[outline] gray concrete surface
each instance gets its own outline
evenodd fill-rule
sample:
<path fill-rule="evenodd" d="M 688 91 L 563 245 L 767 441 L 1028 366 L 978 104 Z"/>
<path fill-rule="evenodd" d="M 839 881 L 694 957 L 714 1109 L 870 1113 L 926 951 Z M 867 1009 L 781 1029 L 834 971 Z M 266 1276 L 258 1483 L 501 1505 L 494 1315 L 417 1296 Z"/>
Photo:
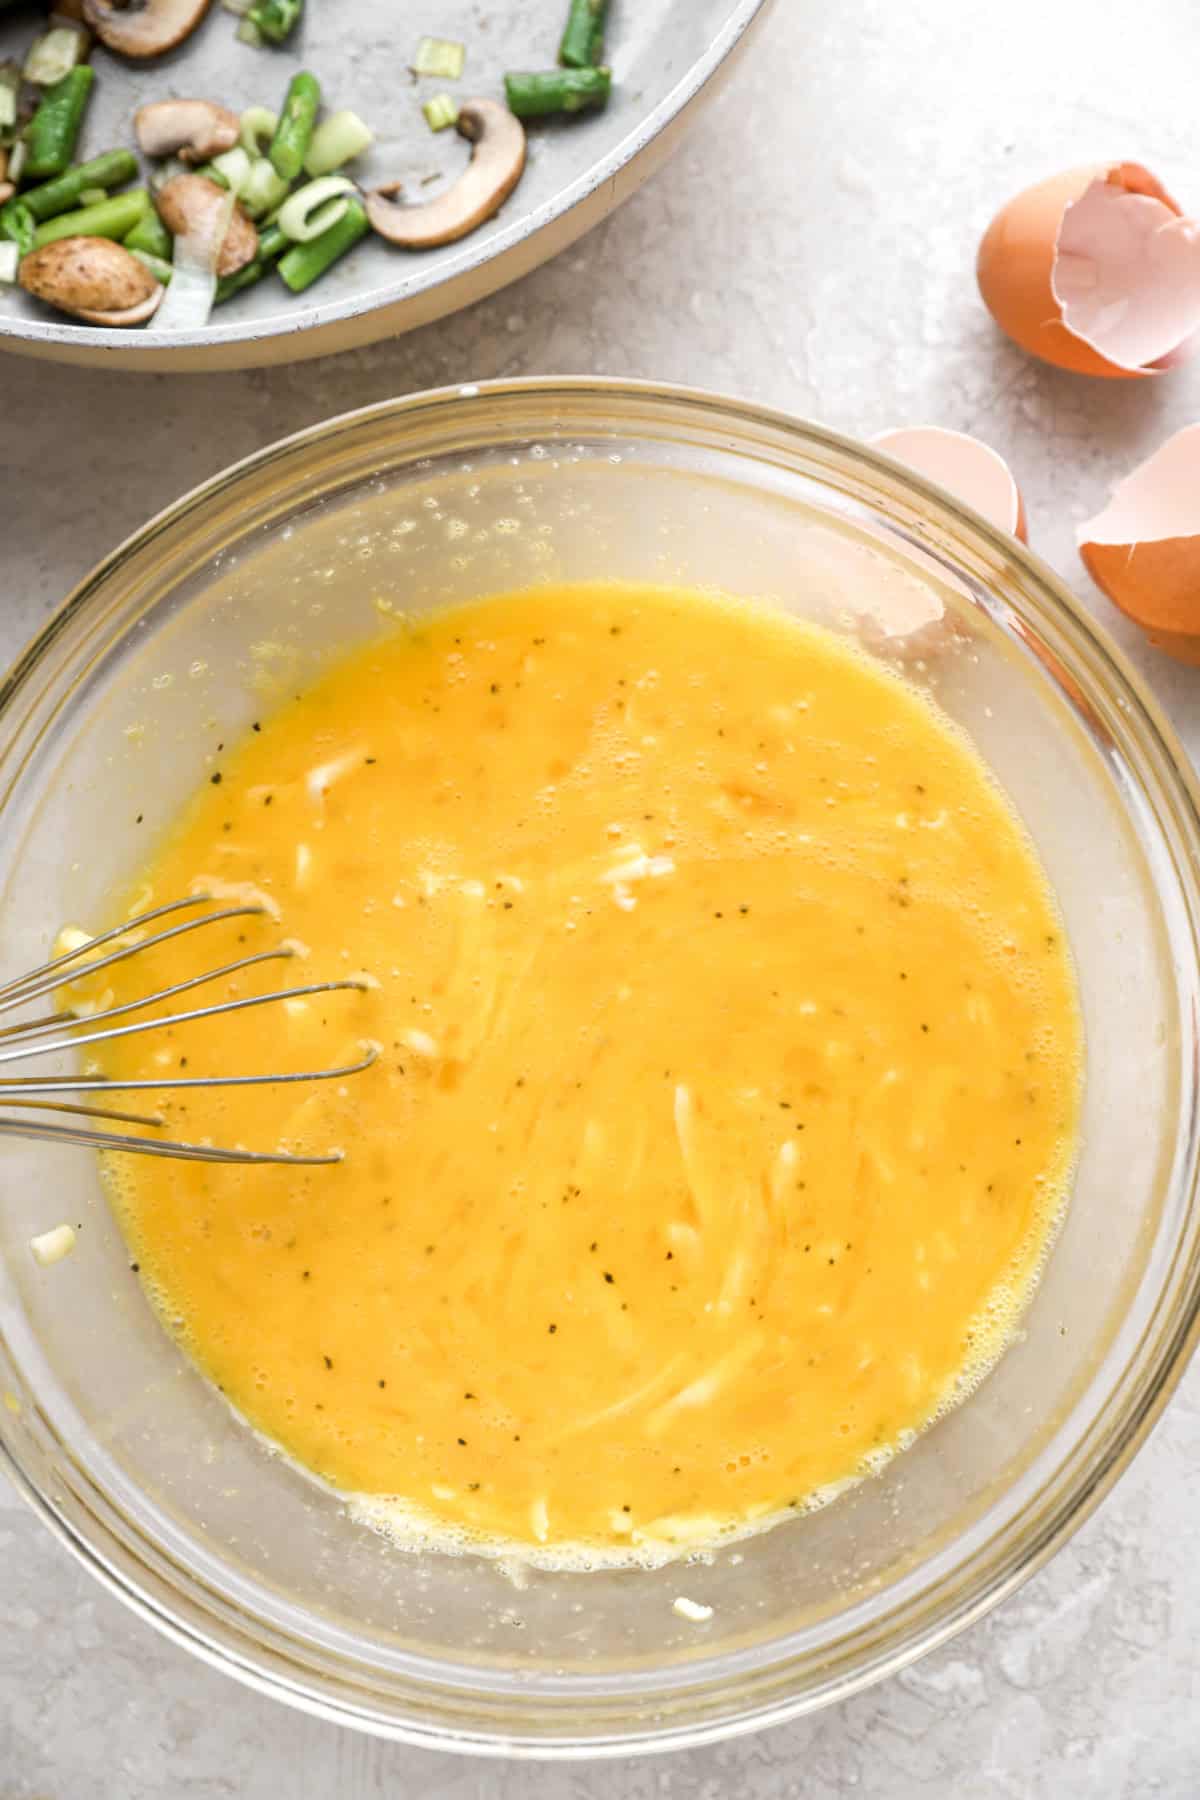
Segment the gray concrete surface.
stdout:
<path fill-rule="evenodd" d="M 1140 385 L 1091 383 L 1035 367 L 992 333 L 971 279 L 975 244 L 994 207 L 1024 182 L 1091 157 L 1138 156 L 1200 208 L 1195 0 L 1144 0 L 1135 8 L 1099 8 L 1089 0 L 782 0 L 754 56 L 672 166 L 624 210 L 560 261 L 465 315 L 389 345 L 290 370 L 206 378 L 124 377 L 0 360 L 3 570 L 0 649 L 14 651 L 93 561 L 155 509 L 235 457 L 324 415 L 429 384 L 531 372 L 609 372 L 689 381 L 764 399 L 862 435 L 895 423 L 940 422 L 984 435 L 1010 458 L 1025 491 L 1034 543 L 1134 652 L 1195 749 L 1200 746 L 1200 677 L 1146 653 L 1090 586 L 1073 550 L 1073 525 L 1099 505 L 1111 480 L 1175 428 L 1200 416 L 1200 365 Z M 520 1768 L 461 1761 L 380 1744 L 290 1714 L 184 1657 L 81 1575 L 8 1490 L 0 1490 L 0 1797 L 4 1800 L 374 1800 L 716 1800 L 720 1796 L 986 1800 L 1185 1800 L 1200 1788 L 1200 1372 L 1193 1373 L 1120 1489 L 1053 1564 L 991 1618 L 900 1678 L 818 1718 L 714 1750 L 618 1765 Z"/>

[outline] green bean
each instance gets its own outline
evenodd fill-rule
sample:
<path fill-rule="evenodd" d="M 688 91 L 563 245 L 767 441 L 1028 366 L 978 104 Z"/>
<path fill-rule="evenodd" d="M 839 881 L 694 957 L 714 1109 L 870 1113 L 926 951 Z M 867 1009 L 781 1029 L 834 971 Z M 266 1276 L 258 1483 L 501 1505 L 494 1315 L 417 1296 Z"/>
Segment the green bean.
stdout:
<path fill-rule="evenodd" d="M 570 0 L 570 10 L 559 48 L 559 63 L 565 67 L 586 68 L 600 64 L 603 52 L 604 24 L 609 0 Z"/>
<path fill-rule="evenodd" d="M 367 214 L 360 200 L 356 196 L 350 199 L 346 214 L 317 238 L 293 245 L 280 260 L 278 271 L 291 292 L 302 292 L 323 275 L 333 263 L 350 249 L 369 229 Z"/>
<path fill-rule="evenodd" d="M 245 16 L 257 29 L 261 37 L 276 45 L 283 43 L 295 28 L 303 12 L 304 0 L 257 0 L 249 8 Z"/>
<path fill-rule="evenodd" d="M 35 236 L 35 248 L 69 237 L 92 236 L 122 240 L 150 207 L 150 197 L 146 189 L 137 189 L 108 199 L 99 205 L 58 215 L 38 226 Z"/>
<path fill-rule="evenodd" d="M 28 150 L 25 171 L 27 177 L 43 178 L 59 176 L 67 169 L 77 140 L 95 76 L 91 66 L 81 65 L 74 68 L 52 87 L 47 88 L 26 130 Z"/>
<path fill-rule="evenodd" d="M 320 103 L 320 87 L 315 77 L 303 70 L 293 78 L 288 89 L 277 130 L 269 148 L 268 155 L 278 174 L 290 183 L 301 173 L 311 140 Z"/>
<path fill-rule="evenodd" d="M 611 89 L 611 71 L 605 67 L 595 68 L 565 68 L 533 73 L 515 72 L 504 75 L 507 106 L 518 118 L 527 119 L 562 113 L 572 114 L 591 107 L 602 107 L 607 103 Z"/>
<path fill-rule="evenodd" d="M 12 198 L 0 208 L 0 236 L 16 243 L 22 256 L 27 255 L 35 246 L 36 221 L 29 208 L 21 199 Z"/>
<path fill-rule="evenodd" d="M 149 207 L 122 240 L 125 247 L 136 253 L 140 252 L 165 261 L 170 261 L 173 251 L 173 239 L 154 207 Z"/>
<path fill-rule="evenodd" d="M 39 223 L 75 206 L 81 194 L 89 188 L 109 189 L 135 178 L 138 170 L 137 160 L 130 150 L 116 149 L 68 169 L 56 179 L 29 190 L 21 199 Z"/>
<path fill-rule="evenodd" d="M 289 247 L 291 240 L 275 226 L 269 226 L 260 232 L 257 254 L 252 262 L 234 273 L 218 280 L 214 304 L 221 304 L 249 286 L 255 285 L 269 273 L 282 253 Z"/>

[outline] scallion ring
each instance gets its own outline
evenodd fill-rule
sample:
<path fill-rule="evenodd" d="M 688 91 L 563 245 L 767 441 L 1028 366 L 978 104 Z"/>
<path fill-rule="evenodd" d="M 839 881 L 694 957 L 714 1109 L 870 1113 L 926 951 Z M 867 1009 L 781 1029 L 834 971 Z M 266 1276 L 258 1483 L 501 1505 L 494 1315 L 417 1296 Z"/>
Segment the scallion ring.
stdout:
<path fill-rule="evenodd" d="M 279 120 L 278 114 L 264 106 L 256 105 L 245 110 L 240 117 L 240 141 L 243 148 L 252 156 L 264 156 L 278 128 Z"/>
<path fill-rule="evenodd" d="M 354 191 L 354 183 L 344 176 L 328 175 L 307 183 L 291 195 L 278 210 L 277 221 L 280 230 L 295 242 L 309 242 L 343 219 L 349 205 L 348 195 Z"/>

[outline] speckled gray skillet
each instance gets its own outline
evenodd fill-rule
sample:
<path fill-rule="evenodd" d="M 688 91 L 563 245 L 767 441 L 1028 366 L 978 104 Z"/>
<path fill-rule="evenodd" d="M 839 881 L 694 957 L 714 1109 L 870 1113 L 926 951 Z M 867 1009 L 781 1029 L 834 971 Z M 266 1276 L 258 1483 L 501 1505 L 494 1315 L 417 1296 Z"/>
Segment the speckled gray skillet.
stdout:
<path fill-rule="evenodd" d="M 370 236 L 306 295 L 292 297 L 274 277 L 228 302 L 202 332 L 168 334 L 151 328 L 109 330 L 79 325 L 47 311 L 18 290 L 0 286 L 0 347 L 59 361 L 158 370 L 214 370 L 293 361 L 375 341 L 447 314 L 518 277 L 574 240 L 632 192 L 668 154 L 772 0 L 612 0 L 608 44 L 616 89 L 605 113 L 531 129 L 529 165 L 517 191 L 495 220 L 458 244 L 422 254 L 403 253 Z M 418 101 L 450 84 L 412 78 L 408 67 L 422 32 L 462 40 L 468 64 L 456 93 L 500 95 L 503 70 L 553 65 L 567 0 L 427 0 L 418 8 L 387 0 L 308 0 L 306 23 L 286 50 L 254 50 L 236 42 L 234 17 L 216 5 L 188 45 L 156 63 L 133 68 L 97 51 L 97 80 L 80 153 L 132 143 L 130 115 L 144 100 L 176 94 L 216 98 L 239 110 L 256 101 L 276 108 L 292 72 L 303 65 L 319 76 L 329 108 L 353 106 L 377 131 L 377 144 L 357 168 L 363 182 L 457 174 L 468 148 L 454 132 L 430 133 Z M 21 9 L 0 26 L 0 57 L 22 51 L 39 24 L 36 10 Z"/>

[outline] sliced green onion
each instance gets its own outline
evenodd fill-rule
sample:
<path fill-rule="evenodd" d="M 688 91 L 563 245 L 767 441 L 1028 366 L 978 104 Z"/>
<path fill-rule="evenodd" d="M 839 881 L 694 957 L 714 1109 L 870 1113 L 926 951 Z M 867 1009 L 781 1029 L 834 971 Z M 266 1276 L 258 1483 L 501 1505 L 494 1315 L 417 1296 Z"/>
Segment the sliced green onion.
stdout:
<path fill-rule="evenodd" d="M 244 16 L 249 10 L 254 0 L 220 0 L 223 9 L 238 17 Z"/>
<path fill-rule="evenodd" d="M 239 192 L 239 200 L 243 210 L 251 219 L 259 219 L 278 208 L 287 197 L 290 184 L 278 174 L 266 155 L 253 158 L 249 173 Z"/>
<path fill-rule="evenodd" d="M 238 40 L 253 47 L 262 47 L 264 42 L 262 34 L 257 27 L 249 17 L 243 17 L 235 35 Z"/>
<path fill-rule="evenodd" d="M 97 204 L 107 198 L 107 191 L 103 188 L 92 187 L 81 190 L 79 197 L 79 206 L 84 207 Z"/>
<path fill-rule="evenodd" d="M 33 43 L 26 57 L 22 72 L 24 79 L 37 86 L 53 86 L 85 59 L 90 43 L 90 35 L 84 28 L 72 24 L 53 27 Z"/>
<path fill-rule="evenodd" d="M 28 147 L 24 139 L 18 139 L 11 149 L 8 162 L 7 179 L 15 184 L 19 184 L 22 178 L 28 155 Z"/>
<path fill-rule="evenodd" d="M 155 254 L 135 248 L 131 252 L 155 277 L 164 287 L 169 284 L 174 274 L 173 263 Z"/>
<path fill-rule="evenodd" d="M 18 98 L 21 76 L 16 63 L 8 62 L 0 66 L 0 134 L 10 131 L 16 124 L 18 113 Z"/>
<path fill-rule="evenodd" d="M 345 196 L 354 191 L 354 184 L 345 176 L 327 175 L 304 185 L 288 198 L 280 208 L 277 217 L 278 227 L 287 237 L 298 243 L 309 243 L 339 222 L 348 210 L 349 202 Z"/>
<path fill-rule="evenodd" d="M 240 194 L 243 186 L 250 176 L 252 167 L 251 158 L 247 151 L 239 145 L 212 158 L 209 168 L 219 175 L 223 184 L 236 195 Z"/>
<path fill-rule="evenodd" d="M 437 77 L 449 80 L 458 80 L 462 75 L 465 64 L 465 46 L 460 42 L 427 36 L 423 36 L 419 41 L 412 68 L 417 75 Z"/>
<path fill-rule="evenodd" d="M 374 134 L 359 116 L 349 109 L 342 109 L 334 113 L 315 127 L 304 162 L 305 173 L 314 178 L 331 173 L 364 152 L 374 142 Z"/>
<path fill-rule="evenodd" d="M 432 97 L 422 104 L 422 111 L 431 130 L 437 132 L 456 124 L 459 114 L 458 104 L 450 94 L 442 92 Z"/>
<path fill-rule="evenodd" d="M 263 106 L 257 105 L 247 109 L 241 114 L 240 127 L 240 141 L 243 148 L 252 156 L 264 156 L 278 128 L 279 120 L 278 114 Z"/>
<path fill-rule="evenodd" d="M 0 283 L 13 284 L 17 279 L 21 254 L 19 246 L 14 240 L 0 241 Z"/>

